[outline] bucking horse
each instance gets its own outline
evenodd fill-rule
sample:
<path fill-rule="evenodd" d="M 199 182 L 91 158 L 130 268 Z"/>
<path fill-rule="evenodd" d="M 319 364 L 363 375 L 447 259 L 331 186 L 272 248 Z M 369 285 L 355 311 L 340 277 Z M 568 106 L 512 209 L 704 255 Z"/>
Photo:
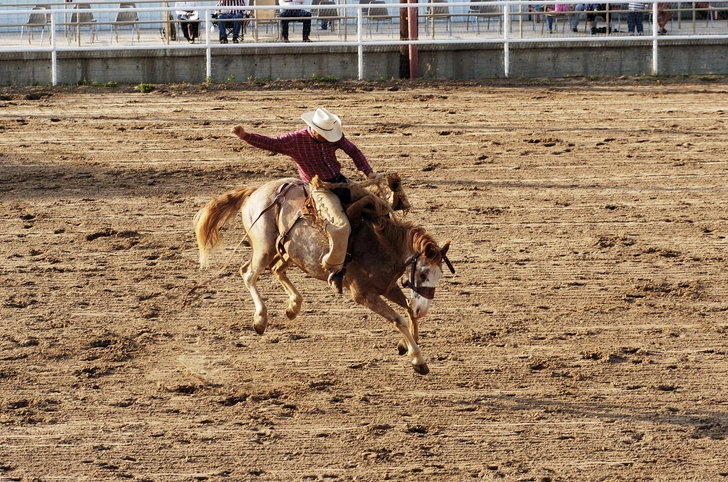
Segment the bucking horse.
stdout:
<path fill-rule="evenodd" d="M 454 274 L 454 270 L 447 256 L 450 240 L 440 247 L 424 228 L 394 216 L 393 203 L 401 204 L 402 200 L 393 201 L 391 194 L 402 191 L 398 175 L 388 176 L 390 198 L 381 203 L 385 189 L 371 189 L 379 194 L 364 198 L 345 208 L 352 225 L 343 285 L 350 293 L 353 300 L 393 323 L 402 335 L 398 348 L 401 355 L 407 353 L 416 372 L 425 375 L 429 369 L 419 347 L 419 319 L 425 316 L 434 297 L 436 284 L 443 274 L 443 261 Z M 287 269 L 293 264 L 314 279 L 327 282 L 328 274 L 321 265 L 322 256 L 328 251 L 328 240 L 309 200 L 309 185 L 298 179 L 288 178 L 268 182 L 256 187 L 242 187 L 214 198 L 193 218 L 202 269 L 207 267 L 212 253 L 223 244 L 219 229 L 241 212 L 246 236 L 252 250 L 250 259 L 241 266 L 240 273 L 255 305 L 253 327 L 260 336 L 265 332 L 268 322 L 267 308 L 258 290 L 257 279 L 264 270 L 269 269 L 288 294 L 287 317 L 292 320 L 300 313 L 303 297 L 287 276 Z M 408 322 L 383 299 L 383 297 L 406 310 Z M 409 302 L 402 287 L 412 290 Z"/>

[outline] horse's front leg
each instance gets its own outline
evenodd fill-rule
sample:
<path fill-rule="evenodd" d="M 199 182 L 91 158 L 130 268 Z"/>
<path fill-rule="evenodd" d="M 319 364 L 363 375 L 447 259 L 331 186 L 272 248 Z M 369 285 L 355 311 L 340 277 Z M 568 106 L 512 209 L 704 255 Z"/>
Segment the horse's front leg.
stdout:
<path fill-rule="evenodd" d="M 287 276 L 287 270 L 291 264 L 291 260 L 286 260 L 280 259 L 271 269 L 271 271 L 281 284 L 283 286 L 289 297 L 288 304 L 285 312 L 287 317 L 291 320 L 295 319 L 300 312 L 303 298 Z"/>
<path fill-rule="evenodd" d="M 422 355 L 419 347 L 403 318 L 378 295 L 365 296 L 352 290 L 352 299 L 356 302 L 368 308 L 388 320 L 394 323 L 396 327 L 402 334 L 406 343 L 407 353 L 412 359 L 413 368 L 418 373 L 424 375 L 429 373 L 429 369 Z"/>
<path fill-rule="evenodd" d="M 409 321 L 410 331 L 416 343 L 419 342 L 419 322 L 400 287 L 395 284 L 384 296 L 389 300 L 395 303 L 405 309 L 407 313 Z M 398 347 L 398 353 L 402 355 L 406 354 L 408 350 L 406 339 L 404 337 L 399 340 Z"/>
<path fill-rule="evenodd" d="M 405 307 L 409 320 L 410 333 L 412 334 L 413 339 L 417 342 L 419 342 L 419 319 L 415 316 L 413 311 L 409 305 Z M 402 339 L 398 345 L 398 348 L 400 355 L 404 355 L 406 352 L 406 346 L 404 343 L 405 339 Z"/>

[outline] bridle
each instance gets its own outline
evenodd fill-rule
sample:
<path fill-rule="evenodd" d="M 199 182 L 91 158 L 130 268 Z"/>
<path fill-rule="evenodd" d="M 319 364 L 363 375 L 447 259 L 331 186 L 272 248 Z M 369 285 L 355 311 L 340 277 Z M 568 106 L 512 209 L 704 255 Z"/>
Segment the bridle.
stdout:
<path fill-rule="evenodd" d="M 409 279 L 402 282 L 402 286 L 410 289 L 423 298 L 430 300 L 434 299 L 435 291 L 435 287 L 416 286 L 415 273 L 417 264 L 419 257 L 423 254 L 420 252 L 412 256 L 405 262 L 404 269 L 412 265 Z M 449 260 L 445 255 L 443 259 L 453 275 L 455 272 L 454 268 Z"/>

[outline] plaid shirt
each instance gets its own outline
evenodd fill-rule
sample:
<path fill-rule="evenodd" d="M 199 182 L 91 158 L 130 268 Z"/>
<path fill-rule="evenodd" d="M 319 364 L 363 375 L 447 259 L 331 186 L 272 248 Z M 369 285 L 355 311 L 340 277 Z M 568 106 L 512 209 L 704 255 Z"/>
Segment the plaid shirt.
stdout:
<path fill-rule="evenodd" d="M 341 172 L 341 165 L 336 156 L 336 150 L 341 149 L 350 156 L 359 170 L 368 175 L 372 170 L 364 154 L 350 141 L 344 135 L 338 142 L 317 142 L 306 129 L 288 133 L 278 137 L 269 137 L 252 133 L 246 133 L 244 141 L 258 148 L 290 156 L 297 165 L 299 176 L 303 181 L 308 182 L 317 174 L 321 180 L 327 181 L 336 177 Z"/>
<path fill-rule="evenodd" d="M 218 7 L 243 7 L 246 5 L 244 0 L 219 0 L 216 5 Z M 243 15 L 245 11 L 243 10 L 217 10 L 216 12 L 219 14 L 226 14 L 228 13 L 236 15 L 239 14 Z"/>

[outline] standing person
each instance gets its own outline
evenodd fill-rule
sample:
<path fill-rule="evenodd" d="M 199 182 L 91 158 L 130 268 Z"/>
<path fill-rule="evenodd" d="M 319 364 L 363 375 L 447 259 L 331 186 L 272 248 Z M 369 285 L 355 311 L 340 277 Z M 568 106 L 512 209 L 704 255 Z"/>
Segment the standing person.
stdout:
<path fill-rule="evenodd" d="M 281 18 L 293 17 L 302 19 L 303 25 L 302 42 L 311 42 L 310 38 L 309 38 L 311 30 L 311 12 L 298 8 L 303 4 L 305 0 L 280 0 L 281 12 L 280 14 Z M 284 42 L 289 42 L 288 34 L 289 32 L 289 20 L 281 20 L 281 35 Z"/>
<path fill-rule="evenodd" d="M 221 19 L 236 19 L 232 22 L 233 26 L 233 43 L 238 43 L 243 26 L 243 22 L 242 20 L 247 14 L 245 10 L 241 8 L 232 8 L 226 9 L 216 10 L 219 32 L 219 40 L 221 44 L 226 44 L 228 43 L 226 30 L 230 22 L 221 21 Z M 246 5 L 244 0 L 218 0 L 216 7 L 243 7 Z"/>
<path fill-rule="evenodd" d="M 304 113 L 300 118 L 307 124 L 306 128 L 276 137 L 269 137 L 245 131 L 243 126 L 237 125 L 231 130 L 239 138 L 254 147 L 290 156 L 296 164 L 299 176 L 304 181 L 308 183 L 316 176 L 321 180 L 328 183 L 347 183 L 348 179 L 341 172 L 341 165 L 336 156 L 336 151 L 340 149 L 350 156 L 356 167 L 370 179 L 377 177 L 365 156 L 354 144 L 343 135 L 341 119 L 321 106 L 316 111 Z M 324 221 L 325 229 L 329 238 L 329 252 L 322 257 L 322 267 L 329 272 L 328 282 L 337 293 L 342 293 L 343 270 L 351 227 L 342 205 L 348 204 L 361 198 L 368 194 L 366 190 L 353 184 L 351 188 L 336 188 L 332 190 L 311 185 L 311 194 L 320 217 Z"/>
<path fill-rule="evenodd" d="M 638 35 L 643 35 L 643 24 L 644 14 L 642 11 L 644 8 L 644 4 L 639 2 L 630 2 L 628 5 L 628 13 L 627 18 L 629 35 L 635 35 L 635 30 Z"/>
<path fill-rule="evenodd" d="M 199 24 L 198 13 L 196 10 L 199 4 L 195 1 L 187 1 L 185 2 L 176 2 L 175 5 L 177 17 L 180 22 L 180 28 L 189 43 L 194 43 L 194 40 L 199 37 Z"/>

